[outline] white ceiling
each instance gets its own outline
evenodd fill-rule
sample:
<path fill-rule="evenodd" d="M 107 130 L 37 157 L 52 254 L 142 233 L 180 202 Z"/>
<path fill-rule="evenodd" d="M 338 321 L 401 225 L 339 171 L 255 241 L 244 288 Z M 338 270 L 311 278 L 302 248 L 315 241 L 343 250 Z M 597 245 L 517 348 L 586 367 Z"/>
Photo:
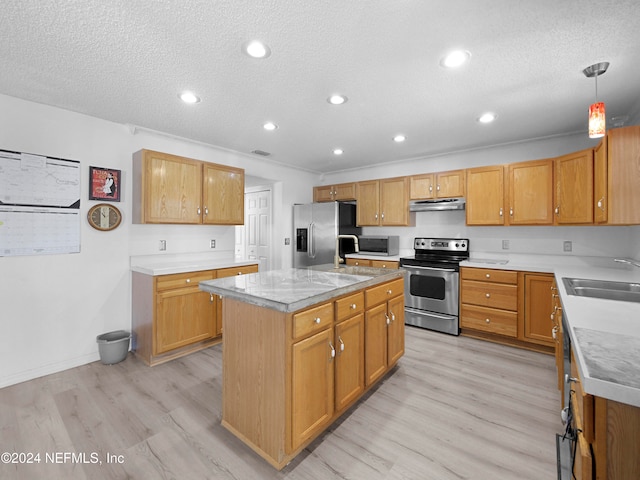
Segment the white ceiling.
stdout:
<path fill-rule="evenodd" d="M 609 128 L 613 117 L 629 116 L 626 125 L 640 123 L 640 2 L 636 0 L 490 0 L 371 0 L 75 0 L 4 0 L 0 12 L 0 93 L 247 153 L 257 149 L 271 153 L 270 160 L 321 173 L 561 134 L 587 131 L 587 107 L 595 99 L 595 82 L 582 74 L 584 67 L 603 61 L 611 62 L 608 72 L 598 79 L 598 98 L 606 102 Z M 471 51 L 470 63 L 454 72 L 439 66 L 440 57 L 456 47 Z M 267 59 L 253 59 L 241 52 L 242 43 L 257 38 L 268 44 L 273 54 Z M 177 97 L 182 90 L 194 90 L 203 100 L 198 105 L 185 105 Z M 499 114 L 494 124 L 480 125 L 475 119 L 489 109 Z M 350 98 L 343 106 L 330 105 L 325 99 L 336 91 Z M 268 133 L 261 125 L 273 120 L 280 128 Z M 396 133 L 405 133 L 407 141 L 398 145 L 391 140 Z M 331 153 L 338 146 L 346 152 L 339 158 Z"/>

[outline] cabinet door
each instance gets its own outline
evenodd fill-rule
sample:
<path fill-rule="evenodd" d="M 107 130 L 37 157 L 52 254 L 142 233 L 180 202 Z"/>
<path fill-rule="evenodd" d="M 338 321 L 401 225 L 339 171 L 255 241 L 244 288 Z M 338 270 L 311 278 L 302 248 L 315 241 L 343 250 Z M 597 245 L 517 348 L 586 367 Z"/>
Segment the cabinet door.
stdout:
<path fill-rule="evenodd" d="M 482 167 L 467 170 L 466 177 L 466 221 L 467 225 L 502 225 L 505 223 L 504 218 L 504 166 L 493 166 L 491 167 Z"/>
<path fill-rule="evenodd" d="M 336 363 L 335 368 L 335 406 L 337 411 L 341 410 L 347 406 L 364 391 L 364 315 L 361 313 L 336 325 L 335 330 Z"/>
<path fill-rule="evenodd" d="M 609 200 L 608 219 L 608 224 L 640 224 L 640 180 L 640 125 L 612 129 L 607 133 L 608 189 Z"/>
<path fill-rule="evenodd" d="M 408 197 L 409 193 L 408 180 L 406 177 L 380 180 L 380 225 L 401 226 L 409 224 L 409 212 Z"/>
<path fill-rule="evenodd" d="M 555 211 L 555 220 L 557 224 L 586 224 L 593 223 L 593 150 L 589 149 L 560 157 L 555 159 L 556 206 Z"/>
<path fill-rule="evenodd" d="M 202 172 L 202 163 L 198 161 L 162 153 L 150 151 L 144 151 L 142 158 L 143 166 L 142 192 L 141 199 L 143 204 L 142 209 L 143 214 L 142 223 L 201 224 Z"/>
<path fill-rule="evenodd" d="M 607 193 L 608 183 L 608 175 L 607 144 L 608 146 L 607 136 L 605 136 L 594 150 L 594 223 L 602 224 L 607 223 L 608 217 L 608 197 Z"/>
<path fill-rule="evenodd" d="M 508 206 L 509 211 L 508 222 L 513 225 L 551 225 L 553 221 L 553 160 L 546 160 L 518 163 L 509 165 L 508 170 L 509 196 Z"/>
<path fill-rule="evenodd" d="M 160 291 L 156 296 L 157 302 L 155 332 L 154 355 L 162 353 L 200 341 L 216 337 L 216 309 L 215 296 L 195 288 Z"/>
<path fill-rule="evenodd" d="M 365 383 L 367 386 L 372 384 L 385 373 L 387 366 L 387 350 L 388 346 L 387 337 L 387 303 L 385 302 L 366 311 L 365 316 Z"/>
<path fill-rule="evenodd" d="M 404 296 L 401 295 L 393 299 L 388 302 L 388 314 L 390 321 L 387 332 L 388 340 L 388 365 L 393 365 L 404 355 L 405 335 L 404 310 Z"/>
<path fill-rule="evenodd" d="M 435 193 L 434 182 L 434 174 L 423 174 L 410 177 L 410 200 L 425 199 L 429 199 L 434 198 Z"/>
<path fill-rule="evenodd" d="M 356 183 L 345 183 L 333 186 L 334 196 L 334 200 L 339 201 L 345 201 L 356 200 Z"/>
<path fill-rule="evenodd" d="M 553 325 L 550 316 L 553 311 L 553 298 L 551 294 L 553 282 L 553 275 L 535 274 L 524 273 L 524 335 L 525 339 L 533 342 L 551 346 L 555 345 L 552 333 Z"/>
<path fill-rule="evenodd" d="M 334 408 L 334 360 L 335 350 L 332 343 L 333 337 L 333 329 L 329 328 L 292 345 L 292 402 L 291 406 L 292 444 L 292 450 L 294 450 L 317 431 L 322 429 L 332 417 Z"/>
<path fill-rule="evenodd" d="M 240 225 L 244 224 L 244 170 L 208 163 L 204 163 L 203 223 L 208 224 Z"/>
<path fill-rule="evenodd" d="M 447 198 L 464 197 L 465 170 L 458 170 L 454 171 L 438 173 L 436 179 L 436 196 L 439 198 Z"/>
<path fill-rule="evenodd" d="M 334 200 L 333 195 L 334 197 L 333 190 L 333 186 L 318 186 L 313 188 L 313 196 L 314 202 L 328 202 Z"/>
<path fill-rule="evenodd" d="M 358 182 L 357 187 L 357 224 L 360 226 L 380 225 L 379 215 L 380 191 L 379 183 L 376 179 L 375 181 Z"/>

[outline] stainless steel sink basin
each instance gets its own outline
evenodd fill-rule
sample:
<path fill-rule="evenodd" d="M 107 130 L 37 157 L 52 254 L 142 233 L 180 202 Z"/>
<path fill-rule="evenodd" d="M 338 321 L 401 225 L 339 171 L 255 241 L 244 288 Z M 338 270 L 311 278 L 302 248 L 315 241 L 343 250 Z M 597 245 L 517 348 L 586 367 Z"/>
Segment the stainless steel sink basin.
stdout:
<path fill-rule="evenodd" d="M 587 297 L 640 303 L 640 283 L 619 282 L 599 280 L 571 278 L 562 277 L 567 293 L 570 295 Z"/>

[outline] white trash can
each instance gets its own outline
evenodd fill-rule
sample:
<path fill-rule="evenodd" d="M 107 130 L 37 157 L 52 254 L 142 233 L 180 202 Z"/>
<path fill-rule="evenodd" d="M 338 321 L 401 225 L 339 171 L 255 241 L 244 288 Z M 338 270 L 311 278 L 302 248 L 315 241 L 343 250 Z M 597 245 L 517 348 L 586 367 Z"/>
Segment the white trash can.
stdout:
<path fill-rule="evenodd" d="M 109 365 L 121 362 L 125 359 L 128 353 L 130 340 L 131 336 L 130 332 L 123 330 L 119 330 L 102 334 L 96 337 L 99 348 L 99 354 L 102 363 Z"/>

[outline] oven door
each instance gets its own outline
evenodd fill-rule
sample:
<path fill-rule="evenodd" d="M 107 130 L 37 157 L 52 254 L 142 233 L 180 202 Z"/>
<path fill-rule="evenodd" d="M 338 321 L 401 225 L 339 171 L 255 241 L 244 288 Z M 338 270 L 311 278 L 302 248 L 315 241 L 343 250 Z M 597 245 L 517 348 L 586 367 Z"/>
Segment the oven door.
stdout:
<path fill-rule="evenodd" d="M 459 309 L 459 273 L 455 268 L 440 267 L 418 266 L 402 266 L 408 273 L 405 283 L 405 306 L 413 309 L 424 310 L 457 317 Z"/>

